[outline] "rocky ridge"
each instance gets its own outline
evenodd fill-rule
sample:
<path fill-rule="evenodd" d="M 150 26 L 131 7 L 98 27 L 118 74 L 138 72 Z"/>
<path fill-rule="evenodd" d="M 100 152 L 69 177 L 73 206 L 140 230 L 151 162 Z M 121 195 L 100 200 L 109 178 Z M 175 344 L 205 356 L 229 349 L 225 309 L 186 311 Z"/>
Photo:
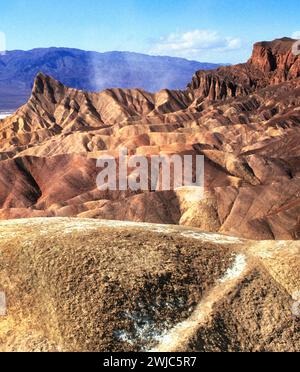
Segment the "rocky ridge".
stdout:
<path fill-rule="evenodd" d="M 219 68 L 213 71 L 198 71 L 186 91 L 163 90 L 157 93 L 149 93 L 142 90 L 111 89 L 98 93 L 90 93 L 69 88 L 49 77 L 42 74 L 37 75 L 30 100 L 13 115 L 0 121 L 0 197 L 0 218 L 5 219 L 24 217 L 67 217 L 71 216 L 178 224 L 197 227 L 203 230 L 254 239 L 298 239 L 300 231 L 299 217 L 300 195 L 299 168 L 300 78 L 299 57 L 293 56 L 291 50 L 294 40 L 284 39 L 256 44 L 251 58 L 246 64 Z M 105 192 L 97 190 L 96 179 L 98 171 L 95 159 L 104 154 L 118 155 L 120 149 L 125 147 L 133 154 L 150 156 L 156 154 L 205 155 L 205 198 L 200 202 L 192 203 L 188 201 L 188 195 L 174 191 L 166 192 Z"/>

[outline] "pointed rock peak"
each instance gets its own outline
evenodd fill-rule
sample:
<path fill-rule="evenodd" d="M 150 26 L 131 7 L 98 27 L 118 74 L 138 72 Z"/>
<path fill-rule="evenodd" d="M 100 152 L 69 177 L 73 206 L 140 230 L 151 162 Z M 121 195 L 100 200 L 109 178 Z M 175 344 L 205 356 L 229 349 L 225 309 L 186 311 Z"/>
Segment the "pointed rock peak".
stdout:
<path fill-rule="evenodd" d="M 49 76 L 42 73 L 39 73 L 36 77 L 34 83 L 31 97 L 35 99 L 36 97 L 40 101 L 45 101 L 50 102 L 55 104 L 61 100 L 65 96 L 66 92 L 66 88 L 63 84 Z"/>
<path fill-rule="evenodd" d="M 40 72 L 41 73 L 38 73 L 35 79 L 33 87 L 33 93 L 39 94 L 43 94 L 47 91 L 52 91 L 55 89 L 63 87 L 63 84 L 49 76 L 44 74 Z"/>

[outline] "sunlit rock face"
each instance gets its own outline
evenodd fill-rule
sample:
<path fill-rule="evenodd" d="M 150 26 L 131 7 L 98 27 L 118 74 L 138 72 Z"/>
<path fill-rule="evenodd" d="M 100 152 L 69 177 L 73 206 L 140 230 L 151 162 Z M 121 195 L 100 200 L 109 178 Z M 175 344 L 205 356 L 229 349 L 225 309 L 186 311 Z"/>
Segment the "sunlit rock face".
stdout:
<path fill-rule="evenodd" d="M 211 71 L 198 71 L 185 91 L 164 90 L 154 93 L 136 89 L 110 89 L 96 94 L 69 88 L 50 77 L 40 74 L 36 77 L 30 100 L 15 113 L 0 122 L 0 219 L 28 217 L 81 217 L 142 222 L 177 224 L 198 227 L 206 231 L 253 239 L 298 239 L 300 232 L 299 212 L 300 204 L 300 183 L 299 178 L 300 160 L 299 133 L 300 113 L 300 75 L 299 58 L 291 53 L 294 39 L 282 39 L 255 44 L 252 57 L 246 64 L 224 67 Z M 146 156 L 148 160 L 154 155 L 204 155 L 205 174 L 203 198 L 195 198 L 193 191 L 163 190 L 155 191 L 99 191 L 96 184 L 97 174 L 96 159 L 105 154 L 118 157 L 121 148 L 126 148 L 130 155 Z"/>
<path fill-rule="evenodd" d="M 300 77 L 300 62 L 299 57 L 293 53 L 293 45 L 297 41 L 289 38 L 284 38 L 275 40 L 271 42 L 259 42 L 254 45 L 252 56 L 247 63 L 228 67 L 220 67 L 219 69 L 209 72 L 200 71 L 196 73 L 189 87 L 193 89 L 199 90 L 201 95 L 214 99 L 225 99 L 229 97 L 234 97 L 247 95 L 258 88 L 262 88 L 271 85 L 276 85 Z"/>

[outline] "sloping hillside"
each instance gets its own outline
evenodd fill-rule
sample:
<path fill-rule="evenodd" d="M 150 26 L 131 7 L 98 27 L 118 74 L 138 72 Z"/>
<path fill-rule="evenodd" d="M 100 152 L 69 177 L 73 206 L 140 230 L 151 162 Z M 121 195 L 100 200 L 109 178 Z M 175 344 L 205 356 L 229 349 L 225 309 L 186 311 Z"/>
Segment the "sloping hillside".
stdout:
<path fill-rule="evenodd" d="M 157 350 L 164 351 L 300 351 L 300 318 L 296 317 L 300 278 L 299 265 L 299 242 L 265 242 L 259 243 L 213 234 L 206 234 L 198 230 L 171 226 L 109 221 L 70 219 L 31 219 L 29 220 L 0 222 L 0 290 L 2 301 L 2 315 L 0 312 L 0 351 L 123 351 Z M 4 313 L 4 299 L 7 307 Z"/>

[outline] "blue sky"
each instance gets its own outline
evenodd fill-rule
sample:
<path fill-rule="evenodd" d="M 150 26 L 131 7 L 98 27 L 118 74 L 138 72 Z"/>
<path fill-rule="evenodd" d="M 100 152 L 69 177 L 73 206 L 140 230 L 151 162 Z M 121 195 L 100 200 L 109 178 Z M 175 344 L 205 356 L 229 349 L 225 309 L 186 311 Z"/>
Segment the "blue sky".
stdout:
<path fill-rule="evenodd" d="M 201 61 L 234 63 L 246 60 L 251 52 L 251 46 L 255 41 L 268 40 L 284 36 L 300 35 L 299 0 L 282 1 L 278 0 L 39 0 L 0 0 L 0 31 L 5 32 L 7 49 L 30 49 L 38 47 L 63 46 L 99 51 L 124 50 L 164 55 L 172 55 Z"/>

